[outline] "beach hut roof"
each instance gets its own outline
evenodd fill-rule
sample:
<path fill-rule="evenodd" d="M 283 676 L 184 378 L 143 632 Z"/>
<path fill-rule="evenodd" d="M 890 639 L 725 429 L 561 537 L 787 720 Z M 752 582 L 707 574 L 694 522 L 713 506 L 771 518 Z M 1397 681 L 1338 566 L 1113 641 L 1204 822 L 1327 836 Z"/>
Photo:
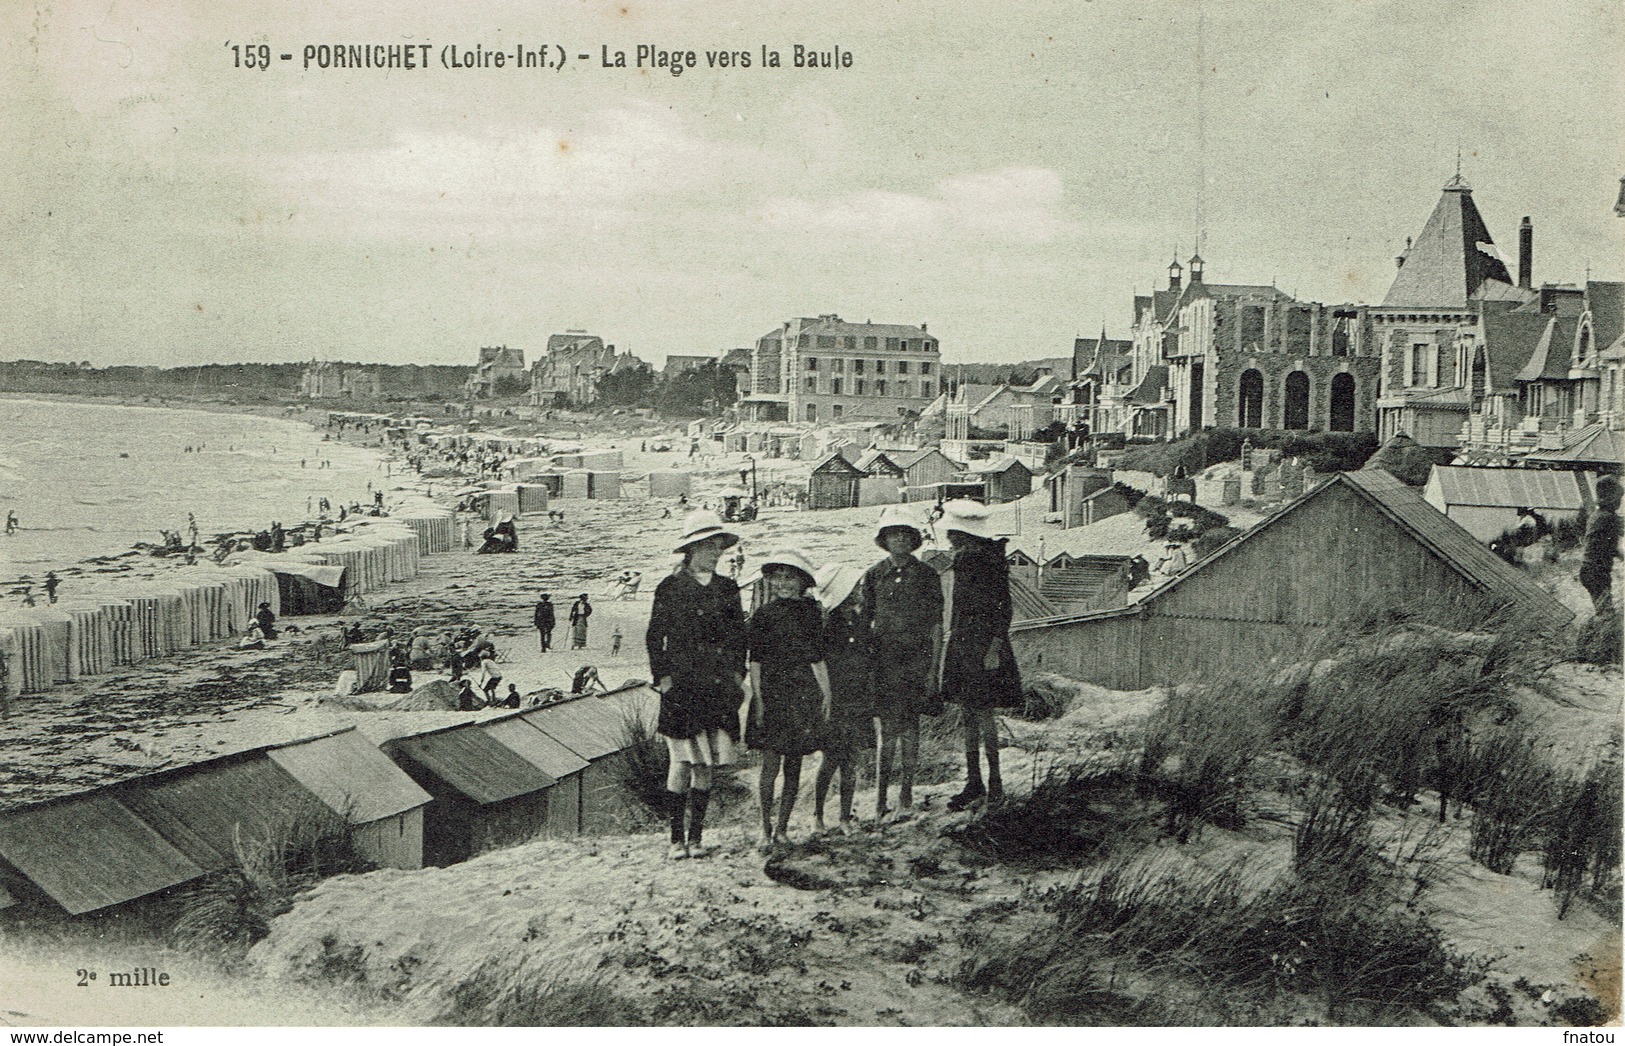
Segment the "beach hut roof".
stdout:
<path fill-rule="evenodd" d="M 470 723 L 428 733 L 398 738 L 385 743 L 384 750 L 392 756 L 399 754 L 421 765 L 458 793 L 481 805 L 499 802 L 552 787 L 557 780 L 513 750 L 478 728 L 480 724 Z"/>
<path fill-rule="evenodd" d="M 238 840 L 263 836 L 280 821 L 299 816 L 301 803 L 312 798 L 288 773 L 256 752 L 184 767 L 125 782 L 115 788 L 117 799 L 198 865 L 212 872 L 235 864 Z"/>
<path fill-rule="evenodd" d="M 587 759 L 518 715 L 486 721 L 480 726 L 487 734 L 557 780 L 562 780 L 590 765 Z"/>
<path fill-rule="evenodd" d="M 1450 505 L 1565 510 L 1577 511 L 1585 504 L 1579 481 L 1574 472 L 1530 469 L 1435 466 L 1430 476 L 1430 486 L 1436 485 L 1444 501 Z"/>
<path fill-rule="evenodd" d="M 649 722 L 655 702 L 653 695 L 645 684 L 601 695 L 582 697 L 553 704 L 525 713 L 523 719 L 588 760 L 595 760 L 625 748 L 629 739 L 629 727 L 634 722 Z"/>
<path fill-rule="evenodd" d="M 77 915 L 114 905 L 201 877 L 206 872 L 108 793 L 95 792 L 0 813 L 0 856 L 71 914 Z"/>
<path fill-rule="evenodd" d="M 351 824 L 363 824 L 390 817 L 426 804 L 431 798 L 381 751 L 364 739 L 353 727 L 333 735 L 269 749 L 266 756 L 335 812 L 343 814 Z"/>

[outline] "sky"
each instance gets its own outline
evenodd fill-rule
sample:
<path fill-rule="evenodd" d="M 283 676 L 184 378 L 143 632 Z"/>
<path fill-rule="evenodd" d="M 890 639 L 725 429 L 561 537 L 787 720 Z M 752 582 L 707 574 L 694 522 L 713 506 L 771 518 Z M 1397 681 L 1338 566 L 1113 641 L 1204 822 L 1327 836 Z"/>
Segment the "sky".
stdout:
<path fill-rule="evenodd" d="M 1 357 L 148 365 L 316 359 L 471 364 L 482 344 L 518 347 L 534 360 L 551 333 L 585 329 L 658 365 L 667 354 L 721 354 L 799 315 L 928 325 L 949 361 L 1013 361 L 1069 354 L 1074 336 L 1128 336 L 1133 295 L 1166 285 L 1167 263 L 1201 249 L 1209 282 L 1272 283 L 1306 301 L 1381 302 L 1405 238 L 1418 232 L 1458 163 L 1505 258 L 1514 262 L 1520 217 L 1534 221 L 1536 283 L 1625 278 L 1625 221 L 1612 214 L 1625 166 L 1625 8 L 1615 0 L 1289 0 L 1065 0 L 1056 3 L 744 2 L 721 0 L 395 3 L 387 13 L 336 1 L 55 0 L 4 5 L 0 51 Z M 305 50 L 324 44 L 428 44 L 428 69 L 307 69 Z M 563 68 L 444 68 L 442 53 L 545 46 Z M 635 65 L 638 44 L 697 57 L 681 74 Z M 847 68 L 793 68 L 794 45 L 852 56 Z M 235 67 L 233 46 L 269 44 L 270 69 Z M 748 51 L 751 68 L 711 68 L 706 51 Z M 604 51 L 626 51 L 628 68 L 603 68 Z M 780 52 L 782 67 L 762 68 L 763 48 Z"/>

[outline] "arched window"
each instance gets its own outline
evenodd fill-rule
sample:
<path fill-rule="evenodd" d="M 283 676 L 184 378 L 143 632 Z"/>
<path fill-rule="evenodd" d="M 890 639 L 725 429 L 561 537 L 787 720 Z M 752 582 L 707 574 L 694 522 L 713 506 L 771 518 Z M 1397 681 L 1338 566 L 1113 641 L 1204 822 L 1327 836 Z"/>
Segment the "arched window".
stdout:
<path fill-rule="evenodd" d="M 1355 379 L 1349 373 L 1340 373 L 1333 376 L 1330 384 L 1329 431 L 1353 432 L 1355 427 Z"/>
<path fill-rule="evenodd" d="M 1263 376 L 1257 369 L 1248 369 L 1241 374 L 1239 379 L 1238 426 L 1244 428 L 1262 428 Z"/>
<path fill-rule="evenodd" d="M 1309 396 L 1310 384 L 1308 375 L 1301 371 L 1293 371 L 1286 376 L 1284 388 L 1283 428 L 1290 430 L 1306 430 L 1309 426 Z"/>

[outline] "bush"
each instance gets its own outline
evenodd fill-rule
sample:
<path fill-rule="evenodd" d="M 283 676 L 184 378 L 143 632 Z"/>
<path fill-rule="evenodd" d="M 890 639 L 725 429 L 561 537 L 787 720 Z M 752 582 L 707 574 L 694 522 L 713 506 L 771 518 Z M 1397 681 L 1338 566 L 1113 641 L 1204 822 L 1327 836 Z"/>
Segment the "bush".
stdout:
<path fill-rule="evenodd" d="M 1576 515 L 1560 517 L 1551 529 L 1553 544 L 1558 551 L 1569 551 L 1579 547 L 1583 540 L 1588 520 L 1588 513 L 1583 506 Z"/>
<path fill-rule="evenodd" d="M 1236 528 L 1228 526 L 1221 526 L 1214 529 L 1205 531 L 1196 541 L 1193 547 L 1195 558 L 1200 559 L 1211 554 L 1241 535 L 1242 531 Z"/>
<path fill-rule="evenodd" d="M 571 981 L 556 973 L 531 974 L 521 962 L 504 961 L 487 965 L 452 990 L 450 1003 L 429 1022 L 436 1025 L 502 1027 L 626 1027 L 646 1023 L 638 1004 L 612 990 L 598 973 L 580 981 Z"/>

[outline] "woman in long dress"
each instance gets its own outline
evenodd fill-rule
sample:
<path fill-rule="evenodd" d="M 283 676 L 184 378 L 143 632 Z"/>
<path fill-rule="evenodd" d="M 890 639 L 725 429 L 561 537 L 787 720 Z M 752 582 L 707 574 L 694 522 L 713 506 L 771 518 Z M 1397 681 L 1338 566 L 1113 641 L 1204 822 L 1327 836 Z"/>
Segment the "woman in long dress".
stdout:
<path fill-rule="evenodd" d="M 698 511 L 685 519 L 684 532 L 674 551 L 683 556 L 683 564 L 656 587 L 646 639 L 651 672 L 661 696 L 657 731 L 666 741 L 670 758 L 667 782 L 670 823 L 670 856 L 675 859 L 704 855 L 703 828 L 714 768 L 735 762 L 744 692 L 746 629 L 737 583 L 715 572 L 720 554 L 738 541 L 738 536 L 724 529 L 715 512 Z"/>

